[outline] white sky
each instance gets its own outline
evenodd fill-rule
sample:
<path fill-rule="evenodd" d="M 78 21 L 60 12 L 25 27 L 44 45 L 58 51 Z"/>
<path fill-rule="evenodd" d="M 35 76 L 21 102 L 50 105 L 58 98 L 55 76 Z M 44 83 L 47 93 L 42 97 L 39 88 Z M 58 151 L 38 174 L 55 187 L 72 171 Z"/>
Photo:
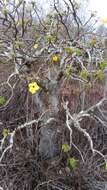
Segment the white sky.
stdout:
<path fill-rule="evenodd" d="M 107 0 L 88 0 L 89 4 L 88 10 L 89 9 L 91 11 L 97 11 L 98 14 L 96 15 L 102 19 L 107 18 Z M 49 6 L 49 2 L 51 2 L 51 0 L 37 0 L 37 2 L 39 2 L 43 7 L 44 5 L 45 10 L 47 11 Z M 76 0 L 77 2 L 82 1 L 84 0 Z M 61 1 L 63 0 L 58 0 Z"/>
<path fill-rule="evenodd" d="M 107 0 L 90 0 L 90 10 L 95 11 L 96 11 L 98 12 L 98 16 L 102 18 L 102 19 L 107 18 Z"/>

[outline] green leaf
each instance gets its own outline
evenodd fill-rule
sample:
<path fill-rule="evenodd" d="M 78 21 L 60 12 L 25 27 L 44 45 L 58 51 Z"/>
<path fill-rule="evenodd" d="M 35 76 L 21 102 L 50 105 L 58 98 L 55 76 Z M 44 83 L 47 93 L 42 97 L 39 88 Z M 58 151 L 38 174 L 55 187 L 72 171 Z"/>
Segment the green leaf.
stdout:
<path fill-rule="evenodd" d="M 65 153 L 69 152 L 71 148 L 70 147 L 68 144 L 63 144 L 62 147 L 63 152 Z"/>
<path fill-rule="evenodd" d="M 56 36 L 51 35 L 47 35 L 49 36 L 46 36 L 46 39 L 49 44 L 52 43 L 54 43 L 56 39 Z"/>
<path fill-rule="evenodd" d="M 82 70 L 80 73 L 80 77 L 86 80 L 88 79 L 90 75 L 88 71 L 86 70 Z"/>
<path fill-rule="evenodd" d="M 75 170 L 77 167 L 79 160 L 78 160 L 73 157 L 72 158 L 68 158 L 68 164 L 70 168 L 71 169 Z"/>
<path fill-rule="evenodd" d="M 8 136 L 10 132 L 10 130 L 8 129 L 3 129 L 3 133 L 2 133 L 4 137 Z"/>
<path fill-rule="evenodd" d="M 0 97 L 0 106 L 4 105 L 6 102 L 6 101 L 5 97 L 1 96 Z"/>
<path fill-rule="evenodd" d="M 104 62 L 99 63 L 99 68 L 102 70 L 106 68 L 107 66 L 107 62 L 103 61 Z"/>
<path fill-rule="evenodd" d="M 3 14 L 5 14 L 9 13 L 9 10 L 7 8 L 3 8 L 2 11 Z"/>
<path fill-rule="evenodd" d="M 71 75 L 73 70 L 71 65 L 70 65 L 66 67 L 65 71 L 65 75 L 68 77 Z"/>
<path fill-rule="evenodd" d="M 79 48 L 76 49 L 76 54 L 77 56 L 81 56 L 82 54 L 82 50 Z"/>
<path fill-rule="evenodd" d="M 100 70 L 98 70 L 95 74 L 95 78 L 98 80 L 102 81 L 104 79 L 104 75 L 102 71 Z"/>
<path fill-rule="evenodd" d="M 93 37 L 90 42 L 91 47 L 92 46 L 96 45 L 97 41 L 96 37 Z"/>
<path fill-rule="evenodd" d="M 73 53 L 73 48 L 71 47 L 66 47 L 64 48 L 66 52 L 66 53 L 71 54 Z"/>
<path fill-rule="evenodd" d="M 15 47 L 18 49 L 22 47 L 23 45 L 23 43 L 19 41 L 16 41 L 15 43 Z"/>
<path fill-rule="evenodd" d="M 105 163 L 105 170 L 107 170 L 107 163 Z"/>

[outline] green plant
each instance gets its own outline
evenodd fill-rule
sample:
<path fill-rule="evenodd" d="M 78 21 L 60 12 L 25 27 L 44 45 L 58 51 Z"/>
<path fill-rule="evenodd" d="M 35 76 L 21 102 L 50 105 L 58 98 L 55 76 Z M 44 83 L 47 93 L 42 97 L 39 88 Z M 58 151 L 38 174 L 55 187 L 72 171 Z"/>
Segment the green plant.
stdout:
<path fill-rule="evenodd" d="M 0 106 L 4 105 L 6 102 L 6 101 L 5 97 L 1 96 L 0 97 Z"/>
<path fill-rule="evenodd" d="M 20 41 L 16 41 L 15 44 L 15 48 L 20 49 L 22 46 L 23 48 L 23 43 Z"/>
<path fill-rule="evenodd" d="M 76 49 L 76 54 L 77 56 L 81 56 L 82 54 L 82 50 L 79 48 Z"/>
<path fill-rule="evenodd" d="M 107 62 L 103 61 L 99 63 L 99 68 L 102 70 L 106 68 L 107 66 Z"/>
<path fill-rule="evenodd" d="M 95 74 L 95 78 L 98 80 L 102 81 L 104 79 L 104 75 L 102 71 L 103 70 L 98 70 Z"/>
<path fill-rule="evenodd" d="M 97 38 L 95 37 L 93 37 L 90 42 L 91 47 L 92 46 L 95 46 L 97 42 Z"/>
<path fill-rule="evenodd" d="M 50 44 L 55 42 L 56 38 L 57 37 L 53 35 L 50 35 L 46 36 L 46 41 Z"/>
<path fill-rule="evenodd" d="M 65 153 L 69 152 L 71 148 L 70 147 L 68 144 L 63 144 L 62 147 L 63 152 Z"/>
<path fill-rule="evenodd" d="M 105 170 L 107 170 L 107 163 L 105 163 Z"/>
<path fill-rule="evenodd" d="M 10 130 L 8 129 L 3 129 L 3 133 L 2 133 L 4 137 L 8 136 L 10 132 Z"/>
<path fill-rule="evenodd" d="M 88 71 L 86 70 L 82 70 L 80 73 L 80 77 L 86 80 L 88 79 L 90 75 Z"/>
<path fill-rule="evenodd" d="M 66 67 L 65 72 L 65 74 L 68 78 L 72 73 L 73 69 L 71 65 L 70 65 Z"/>
<path fill-rule="evenodd" d="M 73 53 L 73 48 L 71 47 L 66 47 L 64 48 L 66 52 L 66 53 L 71 54 Z"/>
<path fill-rule="evenodd" d="M 79 160 L 75 159 L 74 157 L 70 157 L 69 159 L 68 157 L 68 164 L 69 168 L 75 170 L 77 167 Z"/>

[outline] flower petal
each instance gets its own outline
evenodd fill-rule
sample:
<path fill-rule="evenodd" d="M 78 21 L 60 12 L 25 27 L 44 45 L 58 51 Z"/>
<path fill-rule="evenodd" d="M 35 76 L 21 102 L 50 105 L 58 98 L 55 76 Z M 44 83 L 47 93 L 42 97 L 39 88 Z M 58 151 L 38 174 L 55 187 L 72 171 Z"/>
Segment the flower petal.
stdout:
<path fill-rule="evenodd" d="M 35 94 L 39 89 L 40 91 L 40 89 L 39 85 L 35 82 L 31 82 L 33 83 L 29 83 L 28 88 L 29 86 L 29 92 L 32 92 L 30 93 Z"/>

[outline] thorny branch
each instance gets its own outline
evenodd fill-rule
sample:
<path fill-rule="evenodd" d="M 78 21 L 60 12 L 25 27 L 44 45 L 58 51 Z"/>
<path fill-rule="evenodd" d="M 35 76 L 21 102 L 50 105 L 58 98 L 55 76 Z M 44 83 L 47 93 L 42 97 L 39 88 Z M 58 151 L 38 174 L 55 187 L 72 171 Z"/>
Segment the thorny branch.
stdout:
<path fill-rule="evenodd" d="M 103 101 L 107 101 L 107 99 L 103 99 L 96 104 L 85 111 L 82 111 L 77 114 L 74 113 L 73 115 L 70 114 L 68 106 L 68 102 L 63 102 L 63 106 L 66 112 L 66 125 L 70 132 L 70 148 L 72 144 L 72 137 L 73 127 L 77 129 L 79 131 L 83 133 L 83 134 L 87 139 L 90 145 L 90 147 L 92 151 L 93 154 L 98 153 L 105 161 L 107 164 L 107 156 L 102 154 L 101 152 L 95 149 L 94 150 L 93 141 L 91 137 L 87 131 L 86 133 L 86 129 L 81 128 L 80 123 L 84 117 L 90 117 L 90 118 L 92 117 L 90 113 L 89 112 L 89 111 L 93 111 L 93 109 L 100 106 L 101 104 L 102 106 Z M 100 118 L 99 120 L 101 123 L 102 124 L 105 126 L 103 121 Z"/>

